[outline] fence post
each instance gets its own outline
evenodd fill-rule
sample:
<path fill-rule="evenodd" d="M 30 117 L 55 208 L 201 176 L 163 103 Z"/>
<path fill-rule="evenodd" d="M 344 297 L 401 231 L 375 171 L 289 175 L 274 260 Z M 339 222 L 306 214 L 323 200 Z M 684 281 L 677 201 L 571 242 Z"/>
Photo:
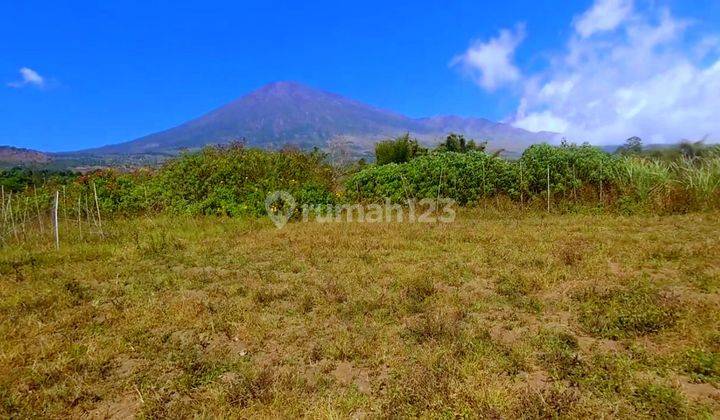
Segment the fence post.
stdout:
<path fill-rule="evenodd" d="M 34 193 L 36 212 L 40 230 L 42 236 L 43 235 L 44 237 L 44 229 L 43 225 L 39 206 L 39 202 L 37 193 L 37 189 L 34 185 Z"/>
<path fill-rule="evenodd" d="M 98 226 L 100 230 L 100 234 L 104 239 L 104 233 L 102 228 L 102 224 L 99 205 L 98 197 L 95 183 L 93 180 L 93 189 L 95 202 L 98 218 Z"/>
<path fill-rule="evenodd" d="M 550 210 L 550 167 L 548 164 L 547 169 L 547 211 L 549 214 Z"/>
<path fill-rule="evenodd" d="M 67 201 L 66 186 L 64 185 L 62 186 L 63 192 L 63 211 L 64 219 L 68 219 L 68 208 Z"/>
<path fill-rule="evenodd" d="M 8 222 L 8 215 L 7 206 L 3 196 L 2 208 L 3 224 L 3 228 L 7 228 L 9 233 L 10 229 Z"/>
<path fill-rule="evenodd" d="M 27 240 L 26 225 L 25 227 L 28 217 L 29 198 L 27 195 L 27 187 L 25 192 L 26 196 L 25 205 L 22 213 L 22 223 L 21 227 L 23 234 L 23 235 Z"/>
<path fill-rule="evenodd" d="M 19 238 L 15 223 L 14 215 L 12 205 L 12 192 L 11 192 L 8 199 L 8 210 L 10 215 L 10 219 L 12 224 L 13 233 L 15 237 L 16 240 L 19 240 Z"/>
<path fill-rule="evenodd" d="M 80 235 L 81 240 L 83 240 L 84 239 L 82 230 L 81 221 L 81 197 L 78 193 L 77 212 L 77 216 L 78 228 Z"/>
<path fill-rule="evenodd" d="M 59 231 L 58 218 L 59 196 L 59 191 L 56 191 L 53 212 L 54 227 L 55 239 L 55 245 L 57 250 L 59 250 Z"/>

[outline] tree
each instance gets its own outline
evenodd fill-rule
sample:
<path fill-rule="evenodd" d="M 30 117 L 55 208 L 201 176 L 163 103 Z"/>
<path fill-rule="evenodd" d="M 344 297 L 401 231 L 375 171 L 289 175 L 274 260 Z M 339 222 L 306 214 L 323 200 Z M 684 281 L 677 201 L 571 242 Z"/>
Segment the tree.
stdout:
<path fill-rule="evenodd" d="M 390 163 L 400 163 L 407 162 L 416 157 L 427 153 L 427 150 L 420 145 L 417 140 L 410 137 L 409 132 L 394 139 L 385 140 L 380 142 L 375 145 L 375 150 L 376 164 L 383 165 Z"/>
<path fill-rule="evenodd" d="M 450 133 L 446 138 L 445 141 L 438 146 L 437 150 L 442 151 L 465 153 L 472 151 L 485 151 L 488 142 L 477 143 L 473 140 L 466 140 L 463 134 Z"/>
<path fill-rule="evenodd" d="M 689 159 L 693 159 L 703 157 L 711 152 L 712 148 L 706 145 L 705 142 L 708 137 L 707 135 L 700 140 L 696 141 L 687 140 L 687 139 L 681 141 L 678 147 L 680 152 L 682 156 Z"/>
<path fill-rule="evenodd" d="M 626 140 L 624 145 L 619 148 L 618 151 L 621 154 L 638 154 L 642 153 L 643 149 L 642 144 L 642 139 L 636 136 L 632 136 Z"/>
<path fill-rule="evenodd" d="M 348 139 L 342 136 L 337 136 L 330 140 L 327 147 L 331 161 L 334 165 L 341 167 L 347 166 L 352 160 L 351 158 L 353 145 Z"/>

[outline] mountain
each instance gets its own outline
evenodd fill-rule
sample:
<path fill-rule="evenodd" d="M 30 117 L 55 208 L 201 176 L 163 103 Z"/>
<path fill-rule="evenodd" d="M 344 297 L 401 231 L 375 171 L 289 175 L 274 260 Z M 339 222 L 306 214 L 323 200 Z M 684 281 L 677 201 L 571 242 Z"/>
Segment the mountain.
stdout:
<path fill-rule="evenodd" d="M 478 140 L 488 140 L 492 150 L 503 149 L 519 152 L 531 144 L 555 139 L 555 133 L 534 133 L 507 125 L 479 118 L 467 118 L 448 116 L 415 119 L 367 105 L 360 102 L 293 82 L 276 82 L 267 85 L 220 108 L 175 127 L 128 142 L 80 152 L 95 155 L 120 154 L 132 155 L 143 154 L 171 154 L 183 149 L 196 149 L 209 144 L 221 144 L 244 139 L 249 146 L 268 148 L 279 148 L 288 144 L 304 148 L 325 147 L 329 141 L 338 138 L 345 138 L 359 151 L 370 151 L 377 141 L 408 132 L 426 144 L 437 143 L 450 132 L 456 132 Z"/>
<path fill-rule="evenodd" d="M 8 146 L 0 146 L 0 166 L 11 166 L 17 164 L 44 164 L 50 162 L 52 159 L 50 155 L 38 151 L 27 149 Z"/>

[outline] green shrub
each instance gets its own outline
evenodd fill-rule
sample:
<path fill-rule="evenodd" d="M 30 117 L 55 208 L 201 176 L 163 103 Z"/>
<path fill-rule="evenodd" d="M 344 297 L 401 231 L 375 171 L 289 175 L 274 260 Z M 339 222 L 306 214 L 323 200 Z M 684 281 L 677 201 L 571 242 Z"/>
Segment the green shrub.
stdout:
<path fill-rule="evenodd" d="M 291 150 L 275 152 L 244 148 L 236 144 L 226 147 L 207 148 L 198 153 L 187 154 L 169 162 L 159 170 L 156 179 L 161 201 L 167 209 L 175 212 L 195 214 L 246 215 L 261 215 L 265 213 L 265 198 L 271 192 L 281 190 L 287 191 L 295 197 L 298 206 L 305 204 L 323 204 L 332 201 L 332 168 L 323 162 L 321 156 Z"/>
<path fill-rule="evenodd" d="M 410 138 L 409 133 L 396 138 L 379 142 L 375 146 L 375 152 L 376 162 L 379 166 L 391 163 L 402 163 L 407 162 L 416 157 L 427 153 L 427 149 L 420 146 L 417 140 Z"/>
<path fill-rule="evenodd" d="M 483 197 L 505 192 L 514 192 L 517 174 L 512 164 L 506 160 L 480 152 L 475 151 L 466 153 L 444 152 L 435 152 L 402 164 L 372 165 L 347 178 L 345 185 L 349 199 L 362 201 L 369 200 L 380 200 L 387 197 L 394 202 L 400 202 L 411 199 L 446 197 L 454 199 L 462 204 L 472 203 Z"/>
<path fill-rule="evenodd" d="M 532 145 L 525 150 L 518 164 L 522 172 L 523 186 L 529 194 L 546 192 L 548 187 L 548 174 L 549 172 L 550 188 L 553 193 L 566 193 L 587 186 L 599 187 L 603 184 L 608 185 L 617 164 L 617 158 L 604 152 L 597 148 L 586 144 L 581 146 L 569 145 L 557 147 L 546 144 Z"/>
<path fill-rule="evenodd" d="M 522 196 L 528 197 L 546 193 L 548 185 L 548 167 L 550 171 L 550 188 L 553 194 L 570 192 L 588 186 L 595 188 L 610 186 L 618 162 L 617 158 L 589 145 L 556 147 L 545 144 L 532 146 L 525 151 L 520 160 L 511 161 L 476 150 L 455 138 L 450 143 L 463 145 L 450 147 L 440 146 L 440 150 L 404 163 L 393 165 L 368 166 L 346 180 L 345 186 L 351 198 L 362 200 L 376 200 L 387 196 L 394 201 L 403 201 L 410 198 L 420 199 L 440 196 L 452 198 L 462 204 L 473 203 L 480 199 L 501 194 L 516 199 Z M 458 149 L 464 152 L 446 151 L 442 149 Z"/>
<path fill-rule="evenodd" d="M 465 153 L 473 151 L 486 151 L 487 142 L 476 143 L 474 140 L 466 140 L 464 136 L 459 134 L 451 133 L 446 138 L 444 142 L 440 144 L 437 148 L 438 151 Z"/>
<path fill-rule="evenodd" d="M 15 167 L 8 169 L 0 169 L 0 182 L 6 194 L 10 192 L 21 192 L 31 187 L 40 188 L 46 185 L 60 185 L 72 182 L 80 175 L 71 171 L 65 171 L 39 170 L 28 168 Z"/>
<path fill-rule="evenodd" d="M 95 190 L 97 191 L 98 205 L 102 214 L 115 213 L 131 215 L 140 213 L 155 209 L 158 193 L 157 186 L 154 182 L 154 172 L 147 170 L 140 170 L 130 173 L 124 173 L 114 170 L 101 170 L 79 177 L 74 185 L 71 185 L 71 192 L 81 196 L 81 207 L 85 206 L 84 200 L 88 200 L 90 207 L 95 206 L 94 199 Z"/>

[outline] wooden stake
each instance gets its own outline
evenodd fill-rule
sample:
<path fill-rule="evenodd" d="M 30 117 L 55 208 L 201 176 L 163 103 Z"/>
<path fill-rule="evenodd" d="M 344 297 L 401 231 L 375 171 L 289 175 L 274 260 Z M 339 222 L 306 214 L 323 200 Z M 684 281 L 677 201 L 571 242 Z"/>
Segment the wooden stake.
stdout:
<path fill-rule="evenodd" d="M 95 222 L 94 212 L 90 212 L 87 195 L 84 198 L 85 210 L 87 222 L 90 223 L 92 222 L 92 224 L 97 225 L 96 220 Z M 91 221 L 91 217 L 92 215 L 92 219 Z"/>
<path fill-rule="evenodd" d="M 68 219 L 67 211 L 68 205 L 67 207 L 67 203 L 66 186 L 64 185 L 62 186 L 63 192 L 63 211 L 64 219 Z"/>
<path fill-rule="evenodd" d="M 27 216 L 29 204 L 29 196 L 28 198 L 26 194 L 26 200 L 25 205 L 22 212 L 22 221 L 21 228 L 24 238 L 26 239 L 26 225 L 28 214 Z M 26 189 L 26 193 L 27 195 L 27 191 Z"/>
<path fill-rule="evenodd" d="M 95 183 L 93 181 L 93 187 L 95 203 L 97 212 L 98 220 L 98 224 L 100 231 L 101 237 L 105 238 L 104 237 L 104 232 L 103 234 L 102 224 L 99 205 L 98 197 Z"/>
<path fill-rule="evenodd" d="M 40 212 L 37 191 L 36 187 L 34 185 L 34 194 L 36 211 L 39 225 L 41 234 L 44 234 L 44 229 Z"/>
<path fill-rule="evenodd" d="M 83 235 L 81 221 L 81 197 L 82 196 L 78 195 L 77 210 L 77 217 L 78 227 L 81 239 L 82 241 L 83 239 Z"/>
<path fill-rule="evenodd" d="M 58 218 L 59 196 L 59 191 L 56 191 L 55 197 L 55 201 L 53 211 L 54 228 L 55 236 L 55 241 L 56 249 L 59 250 L 59 231 Z"/>
<path fill-rule="evenodd" d="M 3 196 L 2 210 L 3 212 L 3 226 L 7 225 L 8 223 L 8 215 L 6 203 Z"/>
<path fill-rule="evenodd" d="M 12 192 L 11 192 L 8 199 L 8 209 L 12 226 L 13 232 L 16 240 L 20 240 L 19 239 L 15 223 L 13 210 L 12 205 Z"/>
<path fill-rule="evenodd" d="M 550 168 L 548 164 L 547 169 L 547 211 L 549 214 L 550 210 Z"/>

